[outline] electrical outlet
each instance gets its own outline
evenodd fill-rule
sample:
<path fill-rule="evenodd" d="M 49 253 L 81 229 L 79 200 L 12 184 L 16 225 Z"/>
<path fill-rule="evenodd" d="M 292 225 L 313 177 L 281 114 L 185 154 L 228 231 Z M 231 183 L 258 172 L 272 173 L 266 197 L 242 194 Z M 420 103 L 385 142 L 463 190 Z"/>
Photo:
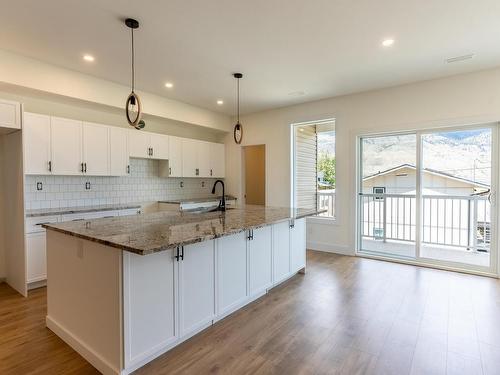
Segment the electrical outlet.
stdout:
<path fill-rule="evenodd" d="M 37 182 L 36 187 L 37 185 L 37 191 L 41 191 L 43 190 L 43 186 L 42 182 Z"/>
<path fill-rule="evenodd" d="M 205 187 L 205 183 L 206 182 L 202 181 L 201 186 L 204 187 Z"/>
<path fill-rule="evenodd" d="M 180 187 L 183 188 L 184 187 L 184 183 L 182 180 L 180 183 Z"/>
<path fill-rule="evenodd" d="M 85 184 L 85 188 L 86 190 L 90 190 L 91 188 L 91 183 L 90 182 L 86 182 Z"/>

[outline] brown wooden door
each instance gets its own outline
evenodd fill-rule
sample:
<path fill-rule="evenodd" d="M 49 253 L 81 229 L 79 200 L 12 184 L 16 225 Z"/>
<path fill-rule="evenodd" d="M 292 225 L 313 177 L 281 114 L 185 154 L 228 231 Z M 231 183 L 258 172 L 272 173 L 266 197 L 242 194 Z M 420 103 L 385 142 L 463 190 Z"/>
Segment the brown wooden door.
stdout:
<path fill-rule="evenodd" d="M 265 172 L 265 145 L 257 145 L 255 146 L 245 146 L 245 190 L 246 204 L 265 205 Z"/>

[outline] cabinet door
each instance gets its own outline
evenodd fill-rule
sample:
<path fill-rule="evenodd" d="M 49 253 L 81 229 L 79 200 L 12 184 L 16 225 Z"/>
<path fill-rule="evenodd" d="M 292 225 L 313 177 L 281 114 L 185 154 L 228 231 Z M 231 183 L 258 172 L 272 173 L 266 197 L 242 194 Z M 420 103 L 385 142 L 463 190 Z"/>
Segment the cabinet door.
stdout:
<path fill-rule="evenodd" d="M 21 116 L 20 103 L 11 101 L 4 100 L 0 100 L 0 127 L 4 128 L 19 129 L 21 128 L 21 123 L 20 118 Z"/>
<path fill-rule="evenodd" d="M 41 281 L 46 279 L 46 234 L 44 230 L 43 232 L 28 234 L 26 238 L 27 283 Z"/>
<path fill-rule="evenodd" d="M 142 131 L 136 130 L 129 130 L 129 149 L 130 157 L 141 158 L 150 158 L 150 147 L 151 149 L 150 140 L 150 133 Z"/>
<path fill-rule="evenodd" d="M 225 145 L 216 143 L 210 143 L 210 176 L 212 177 L 221 178 L 225 177 Z"/>
<path fill-rule="evenodd" d="M 176 325 L 177 293 L 177 262 L 173 257 L 173 251 L 169 250 L 146 256 L 142 256 L 127 252 L 123 252 L 124 318 L 124 339 L 125 367 L 129 367 L 138 362 L 157 350 L 175 342 L 178 337 L 178 329 Z"/>
<path fill-rule="evenodd" d="M 50 159 L 50 116 L 29 113 L 25 113 L 24 116 L 23 135 L 24 143 L 24 163 L 25 173 L 37 175 L 50 174 L 50 167 L 49 163 Z"/>
<path fill-rule="evenodd" d="M 195 141 L 197 144 L 196 149 L 197 147 L 197 167 L 199 171 L 198 177 L 210 177 L 211 162 L 210 159 L 210 143 L 202 141 Z"/>
<path fill-rule="evenodd" d="M 230 312 L 241 305 L 247 299 L 247 256 L 246 233 L 242 232 L 234 235 L 218 238 L 217 243 L 217 314 L 220 316 Z"/>
<path fill-rule="evenodd" d="M 183 260 L 179 260 L 179 299 L 180 307 L 179 311 L 180 329 L 181 336 L 188 336 L 204 328 L 213 320 L 215 313 L 215 300 L 214 271 L 215 267 L 214 256 L 214 241 L 212 240 L 185 246 Z"/>
<path fill-rule="evenodd" d="M 171 177 L 182 177 L 183 172 L 182 168 L 183 162 L 182 164 L 183 156 L 182 147 L 183 143 L 181 138 L 172 136 L 169 136 L 169 159 L 168 163 L 169 171 L 168 175 Z"/>
<path fill-rule="evenodd" d="M 249 280 L 250 296 L 255 295 L 267 291 L 265 290 L 272 285 L 272 240 L 271 229 L 270 225 L 265 227 L 253 230 L 253 239 L 248 241 L 249 263 Z"/>
<path fill-rule="evenodd" d="M 198 154 L 197 149 L 198 145 L 198 141 L 190 139 L 182 139 L 182 177 L 198 177 L 200 172 L 198 164 Z"/>
<path fill-rule="evenodd" d="M 291 263 L 291 272 L 295 273 L 306 266 L 306 226 L 305 219 L 298 219 L 300 220 L 295 220 L 294 227 L 290 229 L 291 257 L 290 255 Z"/>
<path fill-rule="evenodd" d="M 278 283 L 282 281 L 290 275 L 290 233 L 289 222 L 281 222 L 283 223 L 274 224 L 273 227 L 273 282 Z"/>
<path fill-rule="evenodd" d="M 51 149 L 52 173 L 58 175 L 77 175 L 82 174 L 81 166 L 82 160 L 82 153 L 81 149 L 82 139 L 82 122 L 74 120 L 51 117 Z"/>
<path fill-rule="evenodd" d="M 109 127 L 110 161 L 110 176 L 121 176 L 129 174 L 129 162 L 128 139 L 128 130 L 123 128 L 113 127 Z"/>
<path fill-rule="evenodd" d="M 169 136 L 158 134 L 151 134 L 151 139 L 150 143 L 152 150 L 152 158 L 160 160 L 167 160 L 169 157 Z"/>
<path fill-rule="evenodd" d="M 102 176 L 109 175 L 109 128 L 103 125 L 84 122 L 82 128 L 83 161 L 85 165 L 84 172 L 86 175 L 95 176 Z"/>

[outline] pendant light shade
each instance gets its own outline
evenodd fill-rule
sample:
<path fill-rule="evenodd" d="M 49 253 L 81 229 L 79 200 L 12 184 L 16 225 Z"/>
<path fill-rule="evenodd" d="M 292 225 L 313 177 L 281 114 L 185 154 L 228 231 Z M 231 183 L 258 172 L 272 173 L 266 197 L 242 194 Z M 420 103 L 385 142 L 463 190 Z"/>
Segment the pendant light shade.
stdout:
<path fill-rule="evenodd" d="M 240 122 L 240 80 L 243 76 L 243 74 L 241 73 L 234 73 L 233 75 L 235 79 L 236 77 L 237 83 L 237 121 L 234 127 L 233 135 L 235 143 L 237 144 L 241 144 L 243 136 L 243 128 L 241 123 Z"/>
<path fill-rule="evenodd" d="M 135 86 L 135 60 L 134 37 L 134 30 L 139 28 L 139 22 L 134 19 L 129 18 L 125 20 L 125 24 L 131 31 L 131 70 L 132 74 L 131 81 L 131 92 L 127 98 L 126 103 L 126 115 L 127 121 L 130 125 L 139 130 L 145 128 L 145 122 L 141 120 L 142 116 L 142 108 L 141 101 L 137 93 L 134 92 Z"/>

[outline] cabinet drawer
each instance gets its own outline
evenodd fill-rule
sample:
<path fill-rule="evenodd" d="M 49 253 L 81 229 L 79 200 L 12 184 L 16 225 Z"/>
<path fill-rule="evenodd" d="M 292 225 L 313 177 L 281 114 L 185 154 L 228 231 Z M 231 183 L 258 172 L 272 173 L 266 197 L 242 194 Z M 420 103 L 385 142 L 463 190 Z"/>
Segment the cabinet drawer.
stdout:
<path fill-rule="evenodd" d="M 46 230 L 40 225 L 48 223 L 54 223 L 59 222 L 59 216 L 42 216 L 40 217 L 30 217 L 26 218 L 26 225 L 25 232 L 28 233 L 32 233 L 43 232 Z"/>

